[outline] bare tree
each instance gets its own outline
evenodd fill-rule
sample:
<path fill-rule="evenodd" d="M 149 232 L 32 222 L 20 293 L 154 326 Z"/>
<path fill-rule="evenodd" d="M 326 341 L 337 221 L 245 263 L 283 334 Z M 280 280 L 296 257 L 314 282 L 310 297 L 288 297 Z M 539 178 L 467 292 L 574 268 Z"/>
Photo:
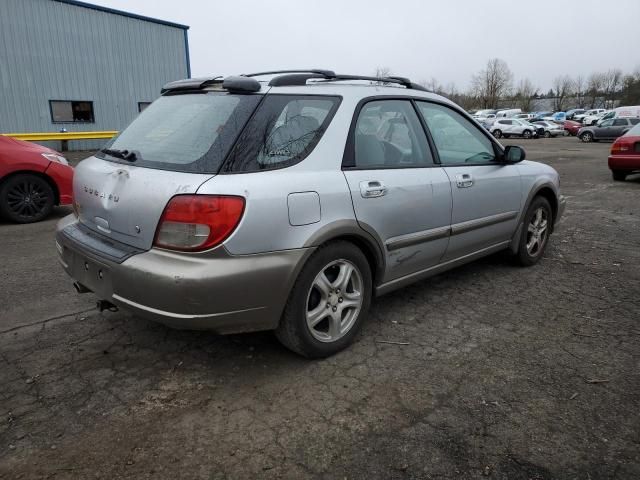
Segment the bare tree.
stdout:
<path fill-rule="evenodd" d="M 588 108 L 595 108 L 598 104 L 598 100 L 604 86 L 604 74 L 597 72 L 593 72 L 589 77 L 587 81 L 587 103 L 591 106 Z"/>
<path fill-rule="evenodd" d="M 585 84 L 586 85 L 584 77 L 582 75 L 578 75 L 574 80 L 574 87 L 577 105 L 578 109 L 584 107 Z"/>
<path fill-rule="evenodd" d="M 613 102 L 616 95 L 620 89 L 622 85 L 623 77 L 623 72 L 619 69 L 612 69 L 603 74 L 603 87 L 602 87 L 605 105 L 605 106 L 609 107 L 613 107 Z"/>
<path fill-rule="evenodd" d="M 537 90 L 529 79 L 521 79 L 516 88 L 515 97 L 517 104 L 518 108 L 525 112 L 531 111 L 532 100 Z"/>
<path fill-rule="evenodd" d="M 379 78 L 386 78 L 392 75 L 392 72 L 390 68 L 386 67 L 377 67 L 374 74 L 374 77 Z M 384 85 L 388 82 L 384 82 L 378 81 L 373 83 L 380 85 Z"/>
<path fill-rule="evenodd" d="M 499 100 L 510 92 L 513 78 L 513 75 L 505 61 L 496 58 L 488 61 L 487 66 L 472 78 L 473 89 L 482 103 L 484 108 L 496 108 Z"/>
<path fill-rule="evenodd" d="M 553 81 L 553 89 L 555 90 L 554 107 L 554 111 L 563 111 L 566 106 L 566 102 L 567 98 L 573 94 L 574 87 L 574 83 L 572 79 L 567 75 L 566 75 L 556 77 Z"/>

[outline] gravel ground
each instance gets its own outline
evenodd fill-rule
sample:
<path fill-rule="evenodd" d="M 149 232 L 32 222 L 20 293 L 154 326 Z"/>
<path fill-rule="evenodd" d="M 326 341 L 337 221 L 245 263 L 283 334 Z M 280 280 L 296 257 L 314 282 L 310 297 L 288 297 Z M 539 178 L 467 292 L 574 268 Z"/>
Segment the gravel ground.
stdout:
<path fill-rule="evenodd" d="M 610 144 L 582 144 L 574 138 L 504 142 L 524 145 L 529 158 L 551 164 L 559 171 L 569 206 L 541 263 L 526 269 L 513 266 L 504 255 L 495 255 L 378 299 L 356 344 L 333 358 L 310 362 L 285 351 L 269 333 L 220 337 L 208 333 L 176 331 L 121 313 L 95 313 L 90 295 L 77 296 L 57 263 L 53 241 L 55 222 L 69 211 L 61 208 L 46 222 L 29 226 L 0 225 L 0 478 L 140 478 L 441 479 L 640 479 L 640 196 L 640 177 L 613 183 L 605 163 Z M 409 345 L 384 344 L 380 340 L 403 342 Z"/>

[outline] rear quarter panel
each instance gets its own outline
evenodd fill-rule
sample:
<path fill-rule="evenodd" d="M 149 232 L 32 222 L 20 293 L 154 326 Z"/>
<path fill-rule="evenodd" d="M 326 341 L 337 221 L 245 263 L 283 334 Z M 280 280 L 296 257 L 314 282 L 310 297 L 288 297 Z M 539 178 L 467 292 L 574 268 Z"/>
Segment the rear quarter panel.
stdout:
<path fill-rule="evenodd" d="M 332 121 L 314 150 L 301 162 L 286 168 L 249 173 L 221 174 L 210 179 L 198 189 L 198 193 L 240 195 L 246 198 L 245 212 L 239 226 L 229 239 L 225 240 L 225 246 L 231 254 L 241 255 L 299 248 L 312 245 L 316 232 L 327 229 L 331 225 L 343 225 L 345 220 L 352 220 L 355 224 L 355 216 L 348 186 L 341 169 L 342 160 L 349 127 L 358 97 L 344 97 Z M 288 195 L 302 192 L 316 192 L 319 198 L 320 208 L 318 221 L 304 225 L 293 225 L 289 214 Z M 329 89 L 321 93 L 336 94 Z"/>

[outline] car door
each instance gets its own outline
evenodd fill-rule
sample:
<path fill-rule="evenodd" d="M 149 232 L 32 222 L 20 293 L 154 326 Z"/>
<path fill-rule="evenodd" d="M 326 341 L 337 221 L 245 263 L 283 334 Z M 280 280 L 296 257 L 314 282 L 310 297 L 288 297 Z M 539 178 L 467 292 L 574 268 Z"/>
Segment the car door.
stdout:
<path fill-rule="evenodd" d="M 610 130 L 610 139 L 615 139 L 624 134 L 629 128 L 629 123 L 628 119 L 614 119 L 613 124 Z"/>
<path fill-rule="evenodd" d="M 377 239 L 384 251 L 386 264 L 383 282 L 395 279 L 437 264 L 445 252 L 448 242 L 451 211 L 451 189 L 449 179 L 443 169 L 435 163 L 422 125 L 411 101 L 401 98 L 368 101 L 359 107 L 355 122 L 351 128 L 343 162 L 343 171 L 349 187 L 357 220 L 362 227 Z"/>
<path fill-rule="evenodd" d="M 511 239 L 517 227 L 517 217 L 521 208 L 522 194 L 521 180 L 517 165 L 501 163 L 499 156 L 499 147 L 480 129 L 462 113 L 450 106 L 433 102 L 421 101 L 416 103 L 425 121 L 436 148 L 438 159 L 447 174 L 451 183 L 452 197 L 451 236 L 443 262 L 462 257 L 496 245 L 507 244 Z"/>
<path fill-rule="evenodd" d="M 598 126 L 594 127 L 593 131 L 595 139 L 607 139 L 612 138 L 613 125 L 614 119 L 608 119 L 603 122 Z"/>

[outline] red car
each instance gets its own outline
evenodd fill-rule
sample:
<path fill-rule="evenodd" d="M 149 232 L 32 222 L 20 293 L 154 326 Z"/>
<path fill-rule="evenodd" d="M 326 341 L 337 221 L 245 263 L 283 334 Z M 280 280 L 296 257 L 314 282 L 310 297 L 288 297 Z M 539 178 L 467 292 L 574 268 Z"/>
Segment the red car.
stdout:
<path fill-rule="evenodd" d="M 49 215 L 55 205 L 68 205 L 72 203 L 72 189 L 73 169 L 62 155 L 54 150 L 35 144 L 0 135 L 0 215 L 11 221 L 22 223 L 28 223 L 40 221 Z"/>
<path fill-rule="evenodd" d="M 579 129 L 583 127 L 583 124 L 579 122 L 570 120 L 565 120 L 564 125 L 564 129 L 570 134 L 568 135 L 576 136 L 579 130 Z"/>
<path fill-rule="evenodd" d="M 622 136 L 617 138 L 611 148 L 611 152 L 608 158 L 608 165 L 612 172 L 613 179 L 619 181 L 624 181 L 627 175 L 634 173 L 640 173 L 640 123 L 639 123 Z"/>

